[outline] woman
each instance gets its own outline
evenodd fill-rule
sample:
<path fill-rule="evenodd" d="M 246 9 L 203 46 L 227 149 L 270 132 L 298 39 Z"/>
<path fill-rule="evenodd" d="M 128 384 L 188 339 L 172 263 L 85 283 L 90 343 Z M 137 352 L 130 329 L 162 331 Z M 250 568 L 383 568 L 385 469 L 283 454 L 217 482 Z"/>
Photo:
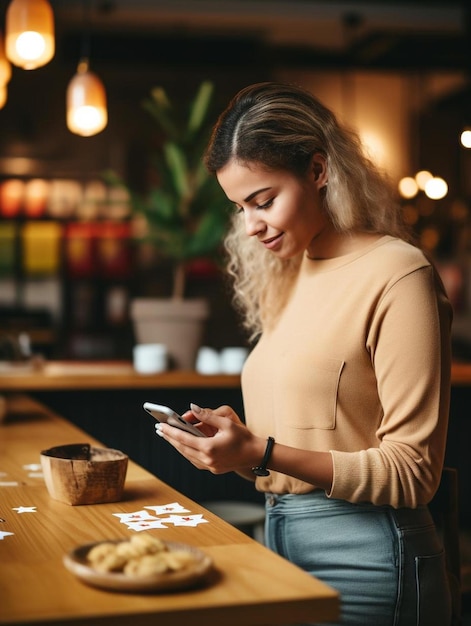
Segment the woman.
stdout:
<path fill-rule="evenodd" d="M 235 301 L 256 344 L 245 365 L 242 380 L 246 426 L 227 405 L 213 410 L 193 406 L 183 417 L 197 423 L 209 438 L 195 437 L 165 425 L 157 425 L 158 432 L 197 467 L 217 474 L 232 471 L 255 478 L 255 487 L 266 494 L 266 540 L 269 547 L 338 590 L 341 595 L 341 624 L 365 626 L 448 625 L 450 608 L 442 550 L 426 505 L 437 490 L 444 457 L 449 403 L 451 310 L 441 283 L 431 263 L 408 239 L 385 178 L 363 153 L 358 137 L 338 124 L 333 114 L 310 94 L 294 86 L 264 83 L 242 89 L 218 120 L 206 153 L 206 164 L 235 206 L 233 225 L 226 242 L 235 291 Z"/>

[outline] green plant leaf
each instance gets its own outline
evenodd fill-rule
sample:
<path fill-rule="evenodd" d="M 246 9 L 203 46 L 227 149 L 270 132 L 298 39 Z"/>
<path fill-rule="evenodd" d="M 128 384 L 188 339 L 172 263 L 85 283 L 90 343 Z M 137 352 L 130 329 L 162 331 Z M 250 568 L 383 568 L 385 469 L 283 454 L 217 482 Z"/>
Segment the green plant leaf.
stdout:
<path fill-rule="evenodd" d="M 188 132 L 191 134 L 198 132 L 202 125 L 206 116 L 213 93 L 214 87 L 212 82 L 208 81 L 203 81 L 200 86 L 196 96 L 191 106 L 188 124 Z"/>
<path fill-rule="evenodd" d="M 211 214 L 205 216 L 201 221 L 197 229 L 189 241 L 186 256 L 186 258 L 192 258 L 206 255 L 208 249 L 215 249 L 221 243 L 225 228 L 225 221 L 219 216 L 215 214 Z"/>
<path fill-rule="evenodd" d="M 144 100 L 142 104 L 143 108 L 148 111 L 160 127 L 163 132 L 173 139 L 177 139 L 179 134 L 177 126 L 172 118 L 172 105 L 165 91 L 162 87 L 156 87 L 151 90 L 151 97 Z"/>
<path fill-rule="evenodd" d="M 183 150 L 174 142 L 166 142 L 163 147 L 166 161 L 173 178 L 173 182 L 176 190 L 180 197 L 184 198 L 188 196 L 190 187 L 189 180 L 189 174 L 185 154 Z"/>

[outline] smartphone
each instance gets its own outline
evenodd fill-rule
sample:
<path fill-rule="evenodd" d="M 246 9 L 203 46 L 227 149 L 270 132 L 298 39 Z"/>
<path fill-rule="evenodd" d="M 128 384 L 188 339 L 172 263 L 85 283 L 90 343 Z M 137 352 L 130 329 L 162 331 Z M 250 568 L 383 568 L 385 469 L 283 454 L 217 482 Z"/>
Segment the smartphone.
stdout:
<path fill-rule="evenodd" d="M 196 436 L 205 437 L 205 435 L 193 425 L 185 420 L 177 413 L 169 407 L 148 402 L 143 405 L 144 410 L 154 417 L 157 421 L 167 423 L 172 426 L 179 428 Z"/>

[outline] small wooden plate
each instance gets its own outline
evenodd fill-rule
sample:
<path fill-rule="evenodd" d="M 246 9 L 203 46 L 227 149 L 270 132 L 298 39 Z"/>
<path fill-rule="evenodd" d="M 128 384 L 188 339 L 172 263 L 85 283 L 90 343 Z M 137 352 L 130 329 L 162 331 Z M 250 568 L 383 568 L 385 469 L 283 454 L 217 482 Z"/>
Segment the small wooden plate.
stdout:
<path fill-rule="evenodd" d="M 149 576 L 132 576 L 119 572 L 101 572 L 91 567 L 88 562 L 87 555 L 92 548 L 102 543 L 119 543 L 128 540 L 108 540 L 83 545 L 76 548 L 64 556 L 63 560 L 65 567 L 82 581 L 93 586 L 109 590 L 124 592 L 157 592 L 190 588 L 195 586 L 203 580 L 212 567 L 212 561 L 209 556 L 194 546 L 177 542 L 163 541 L 169 551 L 185 551 L 190 552 L 194 560 L 194 564 L 181 570 L 162 573 Z"/>

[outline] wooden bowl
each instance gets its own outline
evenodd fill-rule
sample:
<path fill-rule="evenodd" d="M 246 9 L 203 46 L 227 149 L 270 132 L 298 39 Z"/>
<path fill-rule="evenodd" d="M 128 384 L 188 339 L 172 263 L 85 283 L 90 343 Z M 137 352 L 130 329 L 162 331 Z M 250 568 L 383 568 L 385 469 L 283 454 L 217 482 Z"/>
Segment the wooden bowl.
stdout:
<path fill-rule="evenodd" d="M 128 456 L 118 450 L 94 447 L 89 444 L 73 444 L 58 446 L 41 451 L 41 464 L 47 489 L 53 499 L 72 505 L 94 504 L 119 501 L 121 499 L 127 470 Z"/>

